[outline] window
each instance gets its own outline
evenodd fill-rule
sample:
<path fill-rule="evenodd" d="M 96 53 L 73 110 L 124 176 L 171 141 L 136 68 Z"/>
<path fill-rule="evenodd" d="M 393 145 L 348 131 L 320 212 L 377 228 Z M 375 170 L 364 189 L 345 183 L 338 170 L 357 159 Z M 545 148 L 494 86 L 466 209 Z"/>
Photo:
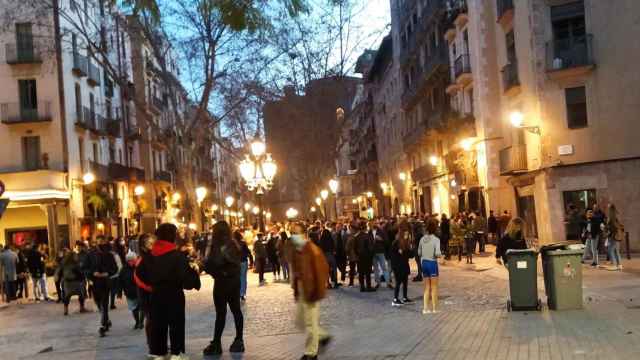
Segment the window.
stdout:
<path fill-rule="evenodd" d="M 16 38 L 18 55 L 23 58 L 33 58 L 33 46 L 32 23 L 16 23 Z"/>
<path fill-rule="evenodd" d="M 571 129 L 587 127 L 588 125 L 588 120 L 585 87 L 577 87 L 575 88 L 569 88 L 565 89 L 568 127 Z"/>
<path fill-rule="evenodd" d="M 92 145 L 93 149 L 93 161 L 97 163 L 99 160 L 99 156 L 98 147 L 97 143 L 94 142 Z"/>
<path fill-rule="evenodd" d="M 109 162 L 111 163 L 115 162 L 115 149 L 114 144 L 109 144 Z"/>
<path fill-rule="evenodd" d="M 90 107 L 90 119 L 92 124 L 94 123 L 95 115 L 95 99 L 93 94 L 91 92 L 90 95 L 90 99 L 89 97 Z"/>
<path fill-rule="evenodd" d="M 76 83 L 75 86 L 75 106 L 76 116 L 79 121 L 83 118 L 81 116 L 82 112 L 82 105 L 81 90 L 80 85 Z"/>
<path fill-rule="evenodd" d="M 515 38 L 513 30 L 511 30 L 506 34 L 505 38 L 506 44 L 507 62 L 511 64 L 516 63 L 517 61 L 517 57 L 515 45 Z"/>
<path fill-rule="evenodd" d="M 25 79 L 23 80 L 18 80 L 19 86 L 20 109 L 21 117 L 26 120 L 33 119 L 37 119 L 37 98 L 36 79 Z"/>
<path fill-rule="evenodd" d="M 84 146 L 84 142 L 82 137 L 78 138 L 79 152 L 80 161 L 81 171 L 83 174 L 85 171 L 85 161 Z"/>
<path fill-rule="evenodd" d="M 29 136 L 27 137 L 22 137 L 23 160 L 23 164 L 26 171 L 36 170 L 40 168 L 40 138 L 37 136 Z"/>

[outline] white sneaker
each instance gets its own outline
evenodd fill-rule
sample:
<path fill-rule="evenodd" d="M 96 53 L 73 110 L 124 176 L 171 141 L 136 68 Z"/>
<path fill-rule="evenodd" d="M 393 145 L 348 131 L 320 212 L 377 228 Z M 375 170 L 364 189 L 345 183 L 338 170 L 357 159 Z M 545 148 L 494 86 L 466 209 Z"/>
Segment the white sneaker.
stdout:
<path fill-rule="evenodd" d="M 150 360 L 166 360 L 167 358 L 167 356 L 161 356 L 157 355 L 147 354 L 147 359 Z"/>
<path fill-rule="evenodd" d="M 185 354 L 181 354 L 177 355 L 170 355 L 172 356 L 168 359 L 171 360 L 189 360 L 189 357 Z"/>
<path fill-rule="evenodd" d="M 423 308 L 422 313 L 424 315 L 426 315 L 432 313 L 432 311 L 430 310 L 424 310 Z"/>

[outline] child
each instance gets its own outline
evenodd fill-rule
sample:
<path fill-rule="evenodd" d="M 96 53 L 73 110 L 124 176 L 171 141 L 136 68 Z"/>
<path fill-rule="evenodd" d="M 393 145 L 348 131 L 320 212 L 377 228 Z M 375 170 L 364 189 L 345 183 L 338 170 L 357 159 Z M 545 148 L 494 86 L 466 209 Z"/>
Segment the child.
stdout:
<path fill-rule="evenodd" d="M 134 281 L 134 272 L 137 256 L 133 251 L 129 250 L 126 256 L 126 263 L 123 267 L 119 275 L 120 288 L 122 288 L 127 299 L 128 309 L 131 311 L 135 321 L 134 329 L 143 329 L 144 325 L 144 314 L 141 310 L 138 298 L 138 292 L 137 287 Z"/>

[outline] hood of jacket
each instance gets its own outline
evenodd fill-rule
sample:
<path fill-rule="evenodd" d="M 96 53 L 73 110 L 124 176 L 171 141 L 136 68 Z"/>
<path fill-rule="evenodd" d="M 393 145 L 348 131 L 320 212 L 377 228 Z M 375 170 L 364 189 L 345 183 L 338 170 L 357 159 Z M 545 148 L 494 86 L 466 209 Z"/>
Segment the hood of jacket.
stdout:
<path fill-rule="evenodd" d="M 176 245 L 175 244 L 168 241 L 162 240 L 158 240 L 156 241 L 155 241 L 151 250 L 151 254 L 154 256 L 161 256 L 176 249 Z"/>

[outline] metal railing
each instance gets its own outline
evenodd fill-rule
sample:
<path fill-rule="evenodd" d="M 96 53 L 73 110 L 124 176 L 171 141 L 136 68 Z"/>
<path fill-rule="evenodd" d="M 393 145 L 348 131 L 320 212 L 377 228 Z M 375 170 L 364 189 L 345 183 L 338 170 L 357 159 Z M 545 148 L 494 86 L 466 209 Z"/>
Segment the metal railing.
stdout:
<path fill-rule="evenodd" d="M 77 114 L 76 125 L 84 129 L 90 130 L 91 129 L 95 129 L 95 121 L 96 117 L 95 115 L 95 111 L 91 111 L 91 109 L 85 106 L 83 106 L 80 113 Z"/>
<path fill-rule="evenodd" d="M 33 64 L 42 62 L 42 47 L 32 39 L 29 41 L 25 40 L 14 43 L 7 43 L 5 46 L 5 59 L 7 64 Z"/>
<path fill-rule="evenodd" d="M 454 74 L 456 81 L 459 76 L 460 76 L 467 73 L 471 73 L 471 71 L 470 58 L 468 54 L 460 54 L 454 63 Z"/>
<path fill-rule="evenodd" d="M 555 71 L 575 67 L 595 65 L 592 45 L 593 37 L 590 33 L 583 36 L 566 39 L 556 39 L 547 43 L 546 45 L 547 71 Z"/>
<path fill-rule="evenodd" d="M 0 103 L 0 119 L 2 123 L 9 124 L 18 123 L 41 122 L 52 121 L 52 101 L 38 101 L 36 107 L 27 107 L 18 102 L 14 103 Z"/>
<path fill-rule="evenodd" d="M 100 71 L 98 67 L 89 61 L 88 66 L 89 71 L 88 74 L 88 78 L 87 80 L 90 85 L 95 86 L 99 86 L 100 84 Z"/>
<path fill-rule="evenodd" d="M 500 150 L 499 154 L 500 164 L 500 171 L 501 175 L 508 175 L 521 172 L 526 172 L 528 169 L 527 162 L 527 158 L 526 145 L 522 144 L 519 144 Z"/>
<path fill-rule="evenodd" d="M 72 70 L 76 75 L 81 76 L 86 76 L 88 73 L 88 61 L 87 57 L 76 52 L 74 52 L 73 55 L 73 65 Z"/>
<path fill-rule="evenodd" d="M 502 74 L 503 88 L 505 92 L 516 86 L 520 85 L 517 62 L 513 62 L 508 64 L 504 66 L 502 70 Z"/>
<path fill-rule="evenodd" d="M 509 11 L 514 9 L 514 7 L 513 0 L 497 0 L 497 15 L 498 19 L 502 18 L 503 15 Z"/>

